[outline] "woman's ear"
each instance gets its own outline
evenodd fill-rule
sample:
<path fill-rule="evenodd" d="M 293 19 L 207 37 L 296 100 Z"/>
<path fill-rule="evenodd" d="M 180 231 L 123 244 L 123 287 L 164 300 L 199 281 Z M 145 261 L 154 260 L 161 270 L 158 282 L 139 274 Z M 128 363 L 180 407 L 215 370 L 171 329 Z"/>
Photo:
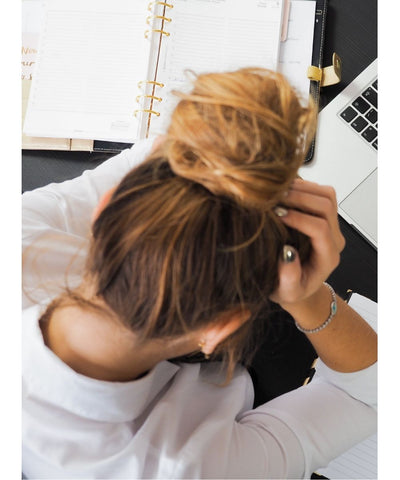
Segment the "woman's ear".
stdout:
<path fill-rule="evenodd" d="M 92 222 L 94 222 L 97 218 L 101 212 L 109 202 L 113 194 L 117 187 L 113 187 L 104 193 L 100 199 L 99 203 L 98 203 L 93 212 L 92 217 Z"/>
<path fill-rule="evenodd" d="M 207 328 L 203 330 L 203 336 L 200 343 L 202 353 L 207 356 L 213 353 L 217 346 L 237 330 L 252 316 L 249 310 L 242 311 L 226 312 L 219 317 L 219 321 Z"/>

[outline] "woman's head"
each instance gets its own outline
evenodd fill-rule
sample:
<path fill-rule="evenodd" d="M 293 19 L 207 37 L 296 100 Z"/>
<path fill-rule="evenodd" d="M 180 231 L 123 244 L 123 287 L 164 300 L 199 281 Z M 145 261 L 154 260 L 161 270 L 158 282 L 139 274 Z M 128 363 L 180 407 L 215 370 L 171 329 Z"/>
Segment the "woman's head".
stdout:
<path fill-rule="evenodd" d="M 281 75 L 268 71 L 247 69 L 232 73 L 199 75 L 191 94 L 183 95 L 173 114 L 166 137 L 145 162 L 125 176 L 94 223 L 86 277 L 94 287 L 95 295 L 103 299 L 120 320 L 144 339 L 178 336 L 221 320 L 227 312 L 250 312 L 253 317 L 269 303 L 268 298 L 278 283 L 277 268 L 283 245 L 288 242 L 294 244 L 303 256 L 307 254 L 308 240 L 283 226 L 272 210 L 284 196 L 303 161 L 307 143 L 313 132 L 314 112 L 312 108 L 303 108 L 295 94 Z M 225 346 L 232 360 L 236 360 L 235 348 Z"/>

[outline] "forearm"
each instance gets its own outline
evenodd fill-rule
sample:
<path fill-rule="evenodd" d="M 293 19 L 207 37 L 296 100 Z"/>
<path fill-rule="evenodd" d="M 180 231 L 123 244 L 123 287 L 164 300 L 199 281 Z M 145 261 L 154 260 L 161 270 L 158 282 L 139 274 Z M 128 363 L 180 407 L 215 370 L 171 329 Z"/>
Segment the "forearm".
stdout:
<path fill-rule="evenodd" d="M 341 372 L 353 372 L 366 368 L 377 361 L 377 337 L 375 332 L 364 319 L 341 299 L 337 296 L 337 312 L 330 323 L 323 329 L 316 333 L 306 334 L 323 362 L 332 369 Z M 311 296 L 299 302 L 282 305 L 294 318 L 300 326 L 307 330 L 315 328 L 321 325 L 329 315 L 331 299 L 331 294 L 326 286 L 322 286 Z"/>

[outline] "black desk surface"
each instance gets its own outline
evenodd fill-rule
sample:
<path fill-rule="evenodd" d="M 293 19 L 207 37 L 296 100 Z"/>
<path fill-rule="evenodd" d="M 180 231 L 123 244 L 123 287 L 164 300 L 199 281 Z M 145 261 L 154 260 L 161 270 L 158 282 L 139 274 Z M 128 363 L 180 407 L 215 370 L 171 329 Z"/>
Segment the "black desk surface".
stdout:
<path fill-rule="evenodd" d="M 320 102 L 322 108 L 326 105 L 377 56 L 377 0 L 329 0 L 328 13 L 324 50 L 324 65 L 330 65 L 333 52 L 338 53 L 342 60 L 342 80 L 340 84 L 322 89 Z M 84 170 L 94 168 L 112 155 L 103 153 L 41 151 L 22 151 L 22 190 L 27 191 L 54 182 L 59 182 L 79 176 Z M 342 230 L 346 238 L 347 244 L 342 256 L 341 264 L 332 275 L 329 280 L 340 295 L 344 296 L 348 288 L 377 301 L 377 254 L 374 248 L 361 238 L 346 222 L 341 219 Z"/>

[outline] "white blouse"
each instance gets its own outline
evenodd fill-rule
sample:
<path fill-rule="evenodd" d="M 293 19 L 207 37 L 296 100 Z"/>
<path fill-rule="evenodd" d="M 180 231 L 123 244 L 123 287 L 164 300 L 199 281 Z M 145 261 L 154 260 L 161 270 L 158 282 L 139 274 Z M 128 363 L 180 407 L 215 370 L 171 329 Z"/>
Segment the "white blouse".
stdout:
<path fill-rule="evenodd" d="M 166 361 L 159 364 L 143 378 L 129 382 L 107 382 L 86 377 L 73 371 L 45 346 L 38 321 L 45 302 L 59 292 L 66 279 L 72 285 L 79 281 L 86 252 L 92 212 L 102 194 L 117 183 L 124 174 L 147 157 L 152 141 L 142 141 L 79 178 L 59 184 L 52 184 L 23 195 L 23 266 L 24 296 L 22 360 L 23 380 L 23 471 L 26 477 L 33 479 L 79 478 L 83 479 L 190 478 L 260 478 L 269 479 L 310 478 L 311 474 L 350 447 L 376 431 L 376 365 L 355 373 L 337 373 L 319 361 L 316 375 L 311 383 L 252 410 L 253 386 L 249 375 L 244 368 L 238 367 L 231 383 L 223 388 L 219 385 L 225 377 L 218 362 L 195 364 L 176 364 Z"/>

